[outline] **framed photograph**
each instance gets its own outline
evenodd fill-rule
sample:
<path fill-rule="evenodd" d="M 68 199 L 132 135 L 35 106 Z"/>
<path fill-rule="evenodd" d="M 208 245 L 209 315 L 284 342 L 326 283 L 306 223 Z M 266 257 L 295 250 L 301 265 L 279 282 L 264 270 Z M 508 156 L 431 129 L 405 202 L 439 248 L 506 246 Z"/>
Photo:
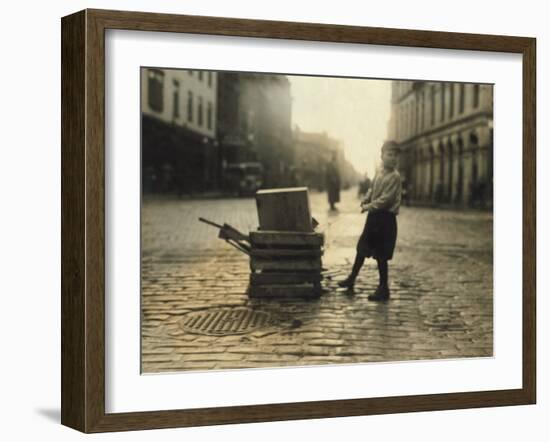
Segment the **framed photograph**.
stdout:
<path fill-rule="evenodd" d="M 536 188 L 535 127 L 536 43 L 534 38 L 98 10 L 87 10 L 62 18 L 62 423 L 85 433 L 530 404 L 536 401 Z"/>

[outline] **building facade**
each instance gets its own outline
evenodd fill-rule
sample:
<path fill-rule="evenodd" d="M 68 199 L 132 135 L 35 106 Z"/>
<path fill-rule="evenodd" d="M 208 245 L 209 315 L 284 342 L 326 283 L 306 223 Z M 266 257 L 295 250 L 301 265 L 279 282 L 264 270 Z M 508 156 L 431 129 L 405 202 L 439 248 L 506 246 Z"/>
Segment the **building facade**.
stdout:
<path fill-rule="evenodd" d="M 219 110 L 217 119 L 218 137 L 222 152 L 222 163 L 229 164 L 248 162 L 258 162 L 262 164 L 264 172 L 264 187 L 277 187 L 287 185 L 289 177 L 289 167 L 292 157 L 291 107 L 290 82 L 286 76 L 265 74 L 230 72 L 218 72 L 218 104 Z"/>
<path fill-rule="evenodd" d="M 462 83 L 411 81 L 392 81 L 392 107 L 389 125 L 389 138 L 397 142 L 401 149 L 400 168 L 409 201 L 419 204 L 451 204 L 459 207 L 472 206 L 490 207 L 492 203 L 493 175 L 493 85 Z"/>
<path fill-rule="evenodd" d="M 219 185 L 218 173 L 219 147 L 216 140 L 217 86 L 217 72 L 207 71 L 143 68 L 141 72 L 142 156 L 142 166 L 143 188 L 144 192 L 165 192 L 190 193 L 216 189 Z"/>
<path fill-rule="evenodd" d="M 296 175 L 296 185 L 300 186 L 304 186 L 321 191 L 326 190 L 326 173 L 327 165 L 336 158 L 342 188 L 347 188 L 356 184 L 359 180 L 359 175 L 345 156 L 342 144 L 339 140 L 331 137 L 325 132 L 303 132 L 299 127 L 295 127 L 293 133 L 293 144 L 294 154 L 293 165 Z"/>

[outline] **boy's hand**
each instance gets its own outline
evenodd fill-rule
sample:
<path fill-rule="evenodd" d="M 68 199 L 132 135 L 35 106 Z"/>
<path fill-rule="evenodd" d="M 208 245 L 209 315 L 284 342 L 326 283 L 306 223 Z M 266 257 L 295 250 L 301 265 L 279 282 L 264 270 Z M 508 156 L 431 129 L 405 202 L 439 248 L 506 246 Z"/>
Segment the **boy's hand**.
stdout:
<path fill-rule="evenodd" d="M 370 205 L 368 203 L 364 202 L 362 202 L 361 205 L 361 213 L 363 213 L 370 210 Z"/>
<path fill-rule="evenodd" d="M 372 189 L 369 189 L 369 190 L 365 196 L 361 201 L 361 206 L 366 205 L 371 202 L 371 199 Z"/>

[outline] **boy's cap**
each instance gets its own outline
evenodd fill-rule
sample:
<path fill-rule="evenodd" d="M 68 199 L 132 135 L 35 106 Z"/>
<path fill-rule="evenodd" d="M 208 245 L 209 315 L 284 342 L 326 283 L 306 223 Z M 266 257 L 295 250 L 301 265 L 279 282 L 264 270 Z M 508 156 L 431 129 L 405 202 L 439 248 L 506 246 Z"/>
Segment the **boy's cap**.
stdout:
<path fill-rule="evenodd" d="M 398 144 L 394 141 L 385 141 L 381 149 L 382 154 L 383 153 L 386 151 L 394 151 L 398 153 L 400 153 L 400 148 Z"/>

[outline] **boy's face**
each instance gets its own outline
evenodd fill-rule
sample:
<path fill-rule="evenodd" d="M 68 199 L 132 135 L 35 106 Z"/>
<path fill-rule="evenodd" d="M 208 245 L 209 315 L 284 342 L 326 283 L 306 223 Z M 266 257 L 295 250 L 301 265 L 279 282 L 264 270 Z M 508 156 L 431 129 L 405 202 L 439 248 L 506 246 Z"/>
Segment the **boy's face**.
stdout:
<path fill-rule="evenodd" d="M 382 153 L 382 162 L 384 167 L 390 169 L 394 169 L 397 165 L 398 157 L 398 153 L 396 150 L 392 149 L 387 149 L 389 150 L 384 150 Z"/>

